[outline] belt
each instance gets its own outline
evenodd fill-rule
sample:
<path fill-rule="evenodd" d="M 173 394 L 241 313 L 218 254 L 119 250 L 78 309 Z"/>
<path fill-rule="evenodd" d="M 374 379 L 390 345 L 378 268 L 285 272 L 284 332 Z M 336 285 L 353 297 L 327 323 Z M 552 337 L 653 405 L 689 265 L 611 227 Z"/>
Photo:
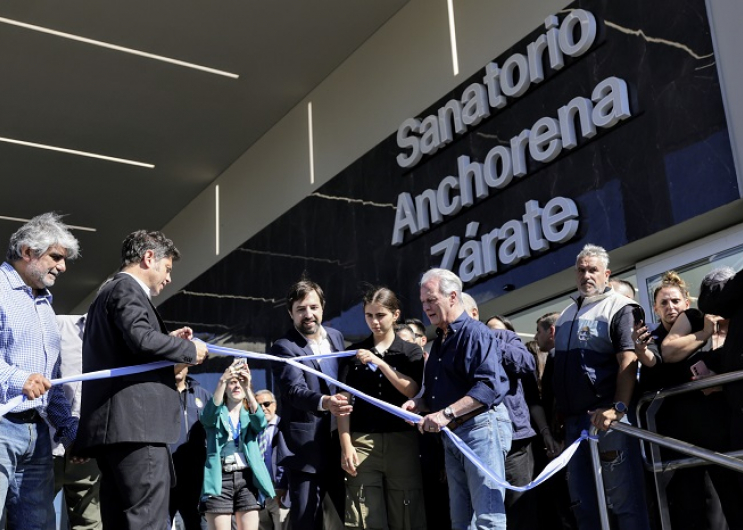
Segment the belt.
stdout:
<path fill-rule="evenodd" d="M 41 420 L 41 416 L 36 409 L 29 409 L 22 412 L 12 413 L 6 413 L 4 417 L 5 418 L 15 423 L 34 423 Z"/>
<path fill-rule="evenodd" d="M 489 410 L 489 407 L 485 406 L 482 406 L 474 410 L 461 416 L 456 418 L 450 422 L 447 426 L 451 432 L 455 430 L 468 420 L 473 418 Z"/>
<path fill-rule="evenodd" d="M 223 473 L 230 473 L 243 470 L 248 468 L 250 466 L 243 466 L 239 464 L 223 464 L 222 469 Z"/>

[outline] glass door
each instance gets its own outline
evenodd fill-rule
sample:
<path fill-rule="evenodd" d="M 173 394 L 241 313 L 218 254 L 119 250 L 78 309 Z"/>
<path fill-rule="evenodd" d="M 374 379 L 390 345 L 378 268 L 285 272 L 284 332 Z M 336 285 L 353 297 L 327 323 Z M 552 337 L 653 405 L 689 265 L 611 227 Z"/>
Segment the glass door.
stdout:
<path fill-rule="evenodd" d="M 659 283 L 664 273 L 670 270 L 676 270 L 687 284 L 691 295 L 692 304 L 695 308 L 702 277 L 715 268 L 726 266 L 732 267 L 736 271 L 743 269 L 743 225 L 739 225 L 652 258 L 638 263 L 636 268 L 640 302 L 646 312 L 649 321 L 657 322 L 657 316 L 652 312 L 653 300 L 653 292 Z"/>

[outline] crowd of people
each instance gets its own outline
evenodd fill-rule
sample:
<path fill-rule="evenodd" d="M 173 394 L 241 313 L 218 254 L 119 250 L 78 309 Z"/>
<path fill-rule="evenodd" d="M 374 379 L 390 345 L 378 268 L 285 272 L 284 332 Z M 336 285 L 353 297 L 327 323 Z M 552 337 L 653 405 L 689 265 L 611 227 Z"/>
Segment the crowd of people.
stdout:
<path fill-rule="evenodd" d="M 290 321 L 286 335 L 273 343 L 271 353 L 288 361 L 272 364 L 277 391 L 253 390 L 251 368 L 238 357 L 221 375 L 212 394 L 187 373 L 206 358 L 207 350 L 188 327 L 167 331 L 151 300 L 167 285 L 179 251 L 161 232 L 135 231 L 123 241 L 121 270 L 104 284 L 85 315 L 54 315 L 50 289 L 80 251 L 77 241 L 57 214 L 43 214 L 26 223 L 11 238 L 6 260 L 0 267 L 0 405 L 22 395 L 26 398 L 0 419 L 0 528 L 48 530 L 55 527 L 54 494 L 63 489 L 71 529 L 170 529 L 177 514 L 184 529 L 217 530 L 495 528 L 600 529 L 594 474 L 587 443 L 581 444 L 563 471 L 531 491 L 516 492 L 494 481 L 462 452 L 458 439 L 492 472 L 514 486 L 525 486 L 584 431 L 595 426 L 607 505 L 617 529 L 658 528 L 651 482 L 643 469 L 639 441 L 611 427 L 617 422 L 635 423 L 634 406 L 641 394 L 741 368 L 743 275 L 719 269 L 704 277 L 696 310 L 686 283 L 673 270 L 666 273 L 651 294 L 659 325 L 651 325 L 634 299 L 634 287 L 611 279 L 607 251 L 587 244 L 575 259 L 576 294 L 563 312 L 546 314 L 537 321 L 534 340 L 524 343 L 507 318 L 497 314 L 481 321 L 477 305 L 454 272 L 431 268 L 420 279 L 420 302 L 436 336 L 417 318 L 402 319 L 403 307 L 393 291 L 384 287 L 370 288 L 361 301 L 370 336 L 349 347 L 340 332 L 322 324 L 326 296 L 321 286 L 305 277 L 290 287 L 285 303 Z M 743 382 L 667 398 L 657 416 L 657 432 L 720 452 L 743 448 Z M 716 466 L 678 469 L 665 487 L 673 528 L 743 528 L 742 477 Z M 53 387 L 50 379 L 165 360 L 163 367 Z M 405 421 L 337 386 L 338 382 L 420 417 L 419 422 Z M 356 353 L 342 358 L 325 355 L 348 349 Z M 445 427 L 456 434 L 457 441 L 441 433 Z M 680 455 L 663 449 L 664 460 Z"/>

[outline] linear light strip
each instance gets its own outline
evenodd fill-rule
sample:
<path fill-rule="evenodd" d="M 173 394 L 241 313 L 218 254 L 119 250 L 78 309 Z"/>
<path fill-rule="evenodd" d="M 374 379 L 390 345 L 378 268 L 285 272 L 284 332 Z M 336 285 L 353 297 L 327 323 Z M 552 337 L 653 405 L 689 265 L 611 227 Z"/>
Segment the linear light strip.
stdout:
<path fill-rule="evenodd" d="M 20 222 L 25 223 L 31 220 L 30 219 L 20 218 L 0 215 L 0 220 L 4 220 Z M 73 229 L 92 232 L 96 232 L 98 230 L 94 228 L 74 225 L 66 225 L 68 228 Z"/>
<path fill-rule="evenodd" d="M 40 26 L 29 24 L 11 19 L 0 17 L 0 22 L 19 27 L 68 39 L 109 49 L 177 65 L 231 78 L 238 79 L 239 75 L 232 73 L 187 62 L 130 48 L 125 47 L 72 34 L 58 31 Z"/>
<path fill-rule="evenodd" d="M 447 0 L 448 14 L 449 21 L 450 41 L 452 57 L 453 75 L 457 76 L 459 72 L 458 56 L 456 36 L 454 15 L 453 0 Z"/>
<path fill-rule="evenodd" d="M 310 183 L 314 185 L 315 179 L 314 156 L 313 133 L 313 121 L 312 106 L 312 102 L 308 102 L 308 129 L 309 149 Z"/>
<path fill-rule="evenodd" d="M 125 164 L 143 167 L 152 169 L 156 166 L 152 164 L 131 160 L 113 157 L 103 155 L 89 152 L 70 149 L 31 142 L 2 137 L 0 137 L 0 141 L 8 143 L 31 147 L 45 149 L 64 153 L 77 155 Z"/>
<path fill-rule="evenodd" d="M 220 191 L 218 183 L 215 187 L 215 252 L 217 256 L 220 254 Z"/>

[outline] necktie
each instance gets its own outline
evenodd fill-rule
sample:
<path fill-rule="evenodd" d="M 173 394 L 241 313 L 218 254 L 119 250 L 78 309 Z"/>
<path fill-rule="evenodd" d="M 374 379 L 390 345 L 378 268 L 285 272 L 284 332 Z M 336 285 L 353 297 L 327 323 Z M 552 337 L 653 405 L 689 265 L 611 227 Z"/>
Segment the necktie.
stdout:
<path fill-rule="evenodd" d="M 258 442 L 259 448 L 261 452 L 261 455 L 265 457 L 268 448 L 270 439 L 270 434 L 272 430 L 272 426 L 268 425 L 258 436 Z"/>
<path fill-rule="evenodd" d="M 268 425 L 258 436 L 258 445 L 264 460 L 266 466 L 273 482 L 274 478 L 274 472 L 272 464 L 272 460 L 271 435 L 273 431 L 273 425 Z"/>

